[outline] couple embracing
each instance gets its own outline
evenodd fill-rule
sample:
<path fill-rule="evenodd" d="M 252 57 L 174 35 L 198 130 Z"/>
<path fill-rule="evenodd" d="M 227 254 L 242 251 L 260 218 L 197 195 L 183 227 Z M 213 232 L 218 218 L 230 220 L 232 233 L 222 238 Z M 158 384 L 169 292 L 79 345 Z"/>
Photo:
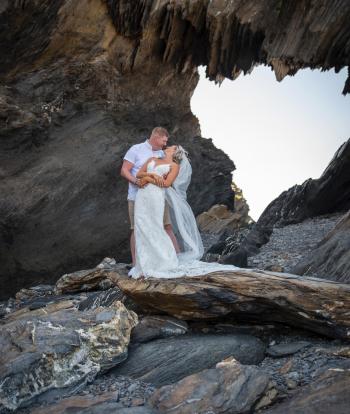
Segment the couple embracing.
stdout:
<path fill-rule="evenodd" d="M 204 252 L 203 245 L 193 212 L 186 200 L 186 192 L 191 180 L 192 170 L 186 151 L 179 145 L 167 146 L 169 134 L 165 128 L 155 127 L 147 141 L 132 146 L 125 155 L 121 171 L 121 175 L 129 181 L 128 197 L 128 206 L 131 231 L 130 242 L 133 264 L 128 276 L 135 278 L 144 278 L 151 277 L 164 278 L 201 275 L 215 270 L 232 269 L 238 269 L 234 266 L 203 262 L 199 260 Z"/>

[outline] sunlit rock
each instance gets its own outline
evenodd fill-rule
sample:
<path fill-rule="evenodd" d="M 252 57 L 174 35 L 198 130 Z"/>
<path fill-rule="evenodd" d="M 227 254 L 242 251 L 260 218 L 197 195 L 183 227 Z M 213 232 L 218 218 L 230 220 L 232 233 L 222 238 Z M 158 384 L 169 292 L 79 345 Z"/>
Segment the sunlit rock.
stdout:
<path fill-rule="evenodd" d="M 282 273 L 244 269 L 233 271 L 219 271 L 199 276 L 163 279 L 151 278 L 140 280 L 125 277 L 115 272 L 109 275 L 119 288 L 144 309 L 153 312 L 161 311 L 184 320 L 217 320 L 221 318 L 231 319 L 235 321 L 265 322 L 278 322 L 288 325 L 305 329 L 332 337 L 350 339 L 350 285 L 309 277 L 304 277 Z"/>
<path fill-rule="evenodd" d="M 164 386 L 154 392 L 150 399 L 150 403 L 161 412 L 165 414 L 169 413 L 180 414 L 206 413 L 207 412 L 218 414 L 223 413 L 230 413 L 234 414 L 250 412 L 254 405 L 264 393 L 268 386 L 269 379 L 267 375 L 254 366 L 244 366 L 238 363 L 232 356 L 225 361 L 217 363 L 214 368 L 208 369 L 184 378 L 178 382 L 173 384 Z"/>

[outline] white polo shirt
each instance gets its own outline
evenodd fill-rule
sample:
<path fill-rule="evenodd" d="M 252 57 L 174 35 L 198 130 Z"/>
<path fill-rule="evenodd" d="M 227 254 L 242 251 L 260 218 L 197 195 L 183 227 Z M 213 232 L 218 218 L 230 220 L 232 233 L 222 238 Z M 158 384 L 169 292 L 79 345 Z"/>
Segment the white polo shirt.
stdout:
<path fill-rule="evenodd" d="M 164 156 L 164 152 L 161 150 L 154 151 L 151 145 L 147 139 L 146 141 L 139 144 L 133 145 L 127 152 L 124 157 L 124 160 L 130 161 L 133 165 L 131 170 L 131 174 L 136 177 L 137 173 L 147 160 L 152 157 L 162 158 Z M 128 196 L 128 200 L 135 200 L 136 194 L 138 190 L 138 186 L 130 182 L 129 181 Z"/>

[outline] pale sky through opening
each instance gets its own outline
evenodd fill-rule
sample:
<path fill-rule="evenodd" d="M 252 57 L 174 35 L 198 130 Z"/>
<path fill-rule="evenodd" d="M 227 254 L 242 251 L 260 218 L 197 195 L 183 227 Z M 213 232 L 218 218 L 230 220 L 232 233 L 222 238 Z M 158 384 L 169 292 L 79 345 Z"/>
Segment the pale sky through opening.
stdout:
<path fill-rule="evenodd" d="M 242 75 L 233 81 L 227 79 L 219 86 L 205 77 L 205 67 L 199 67 L 200 79 L 191 100 L 192 111 L 199 119 L 202 137 L 212 138 L 215 145 L 225 151 L 236 165 L 232 180 L 241 188 L 250 208 L 250 215 L 256 221 L 267 205 L 281 193 L 296 184 L 300 184 L 309 178 L 318 178 L 329 163 L 335 152 L 350 136 L 350 96 L 341 94 L 348 72 L 344 69 L 336 75 L 334 71 L 322 72 L 318 70 L 301 70 L 294 76 L 288 76 L 281 82 L 277 82 L 270 68 L 263 66 L 256 67 L 250 75 Z"/>

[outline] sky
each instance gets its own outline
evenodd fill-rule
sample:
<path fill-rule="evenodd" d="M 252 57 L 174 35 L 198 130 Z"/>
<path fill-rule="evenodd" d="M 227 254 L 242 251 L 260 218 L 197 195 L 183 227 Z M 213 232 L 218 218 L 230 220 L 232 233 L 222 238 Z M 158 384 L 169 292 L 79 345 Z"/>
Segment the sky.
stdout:
<path fill-rule="evenodd" d="M 233 173 L 233 180 L 243 191 L 243 195 L 249 204 L 251 217 L 256 220 L 271 201 L 277 197 L 284 191 L 296 184 L 301 184 L 308 178 L 318 178 L 326 167 L 341 144 L 350 137 L 350 95 L 344 96 L 342 92 L 347 74 L 346 68 L 336 74 L 334 70 L 325 72 L 307 69 L 301 70 L 294 76 L 288 76 L 279 83 L 270 68 L 263 66 L 255 67 L 252 73 L 248 75 L 241 74 L 235 81 L 225 79 L 220 86 L 205 78 L 205 67 L 199 67 L 200 80 L 191 99 L 191 109 L 199 120 L 202 137 L 212 138 L 215 145 L 226 153 L 235 163 L 236 169 Z"/>

